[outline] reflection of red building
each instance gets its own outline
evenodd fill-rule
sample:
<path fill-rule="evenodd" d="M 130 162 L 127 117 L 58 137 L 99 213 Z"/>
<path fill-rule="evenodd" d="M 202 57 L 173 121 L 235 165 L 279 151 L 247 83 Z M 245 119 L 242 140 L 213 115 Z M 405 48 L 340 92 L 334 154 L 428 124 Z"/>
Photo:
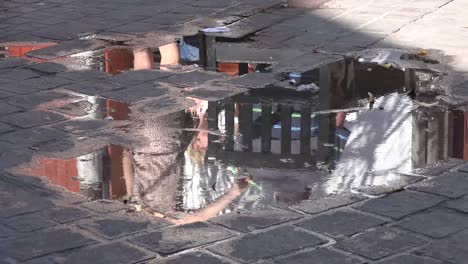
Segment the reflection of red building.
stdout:
<path fill-rule="evenodd" d="M 31 51 L 36 50 L 42 49 L 50 46 L 57 45 L 54 43 L 45 43 L 30 45 L 32 44 L 22 43 L 19 43 L 5 47 L 7 52 L 5 57 L 20 57 L 39 62 L 43 62 L 43 60 L 33 58 L 25 56 L 26 53 Z"/>

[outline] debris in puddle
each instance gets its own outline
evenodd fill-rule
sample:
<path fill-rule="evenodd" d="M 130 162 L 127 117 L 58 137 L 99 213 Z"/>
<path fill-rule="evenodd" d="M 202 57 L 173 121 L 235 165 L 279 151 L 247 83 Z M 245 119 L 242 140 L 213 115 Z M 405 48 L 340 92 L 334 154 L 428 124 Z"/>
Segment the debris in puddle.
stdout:
<path fill-rule="evenodd" d="M 213 27 L 211 28 L 206 28 L 201 30 L 202 32 L 207 33 L 226 33 L 230 32 L 230 28 L 226 27 Z"/>
<path fill-rule="evenodd" d="M 296 91 L 304 91 L 317 92 L 320 88 L 314 83 L 309 83 L 311 84 L 307 84 L 299 85 L 296 89 Z"/>
<path fill-rule="evenodd" d="M 375 97 L 372 93 L 368 92 L 369 97 L 368 98 L 369 105 L 369 109 L 373 109 L 373 108 L 375 101 Z"/>

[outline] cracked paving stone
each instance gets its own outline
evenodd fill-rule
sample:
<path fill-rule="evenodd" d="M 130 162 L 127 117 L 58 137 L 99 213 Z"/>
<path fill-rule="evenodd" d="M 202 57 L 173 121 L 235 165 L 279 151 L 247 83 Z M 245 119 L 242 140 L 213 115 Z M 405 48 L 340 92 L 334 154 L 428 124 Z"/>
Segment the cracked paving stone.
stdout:
<path fill-rule="evenodd" d="M 28 63 L 30 61 L 22 58 L 6 58 L 0 60 L 0 69 L 13 68 L 21 66 Z"/>
<path fill-rule="evenodd" d="M 400 191 L 402 192 L 392 193 L 384 197 L 373 199 L 367 200 L 364 204 L 357 206 L 353 207 L 357 209 L 374 213 L 394 218 L 400 218 L 405 216 L 434 206 L 444 201 L 444 198 L 436 195 L 426 193 L 409 191 Z"/>
<path fill-rule="evenodd" d="M 131 242 L 157 252 L 162 255 L 168 255 L 176 252 L 195 247 L 221 240 L 231 237 L 233 234 L 225 229 L 202 222 L 194 223 L 182 226 L 173 226 L 161 229 L 151 233 L 135 237 L 131 239 Z"/>
<path fill-rule="evenodd" d="M 264 228 L 292 220 L 297 219 L 301 217 L 301 215 L 287 211 L 270 209 L 271 210 L 258 210 L 254 212 L 244 211 L 237 214 L 227 214 L 214 218 L 210 220 L 211 222 L 225 226 L 231 229 L 237 230 L 241 232 L 249 232 L 257 229 Z"/>
<path fill-rule="evenodd" d="M 108 91 L 117 89 L 122 88 L 122 85 L 99 79 L 94 79 L 96 80 L 90 80 L 82 82 L 74 83 L 75 84 L 66 85 L 64 88 L 78 92 L 90 95 L 93 95 L 103 93 Z"/>
<path fill-rule="evenodd" d="M 204 252 L 200 252 L 194 251 L 196 252 L 191 252 L 174 256 L 169 258 L 158 260 L 152 264 L 230 264 L 233 262 L 228 261 Z"/>
<path fill-rule="evenodd" d="M 26 66 L 27 68 L 44 73 L 48 74 L 52 74 L 62 72 L 64 72 L 67 68 L 61 64 L 57 63 L 49 62 L 42 62 L 44 63 L 39 63 L 33 64 Z"/>
<path fill-rule="evenodd" d="M 409 187 L 411 189 L 423 192 L 431 193 L 440 195 L 452 198 L 457 198 L 463 196 L 464 194 L 468 194 L 468 173 L 458 172 L 453 172 L 448 174 L 434 178 L 433 179 L 415 184 Z"/>
<path fill-rule="evenodd" d="M 114 243 L 94 245 L 80 249 L 76 249 L 69 253 L 51 255 L 36 259 L 26 262 L 29 264 L 57 263 L 78 264 L 84 263 L 103 264 L 118 264 L 137 263 L 153 256 L 148 256 L 147 253 L 141 250 L 122 242 L 114 242 Z"/>
<path fill-rule="evenodd" d="M 93 201 L 85 203 L 80 204 L 80 206 L 84 207 L 98 213 L 108 213 L 120 211 L 128 208 L 127 206 L 120 202 L 115 201 L 101 200 L 96 200 L 98 201 Z"/>
<path fill-rule="evenodd" d="M 300 253 L 289 256 L 284 258 L 276 259 L 274 263 L 283 264 L 287 264 L 291 263 L 298 264 L 354 264 L 363 263 L 363 262 L 338 252 L 330 250 L 323 248 L 314 250 Z"/>
<path fill-rule="evenodd" d="M 4 70 L 0 71 L 0 78 L 5 78 L 19 81 L 33 78 L 41 76 L 40 75 L 40 74 L 34 71 L 26 69 L 14 68 L 16 69 L 12 69 Z"/>
<path fill-rule="evenodd" d="M 0 134 L 13 131 L 15 130 L 14 128 L 7 124 L 3 123 L 0 122 Z"/>
<path fill-rule="evenodd" d="M 396 228 L 378 228 L 378 229 L 360 234 L 356 236 L 337 242 L 334 247 L 368 258 L 373 260 L 377 260 L 408 249 L 424 244 L 426 242 L 420 238 Z"/>
<path fill-rule="evenodd" d="M 444 206 L 450 208 L 455 209 L 462 212 L 467 213 L 468 213 L 468 195 L 466 195 L 456 200 L 450 200 L 443 204 Z"/>
<path fill-rule="evenodd" d="M 43 76 L 45 77 L 29 79 L 16 82 L 10 82 L 5 84 L 1 86 L 1 89 L 5 90 L 12 93 L 21 94 L 26 94 L 50 89 L 59 87 L 70 83 L 71 82 L 63 78 L 48 76 Z"/>
<path fill-rule="evenodd" d="M 142 215 L 132 218 L 124 215 L 114 214 L 105 216 L 110 218 L 95 219 L 79 226 L 108 239 L 113 239 L 129 235 L 150 228 L 158 228 L 169 225 L 169 223 L 165 221 L 155 221 L 159 219 L 151 219 L 154 221 L 150 221 L 150 219 L 146 218 Z"/>
<path fill-rule="evenodd" d="M 376 264 L 447 264 L 449 263 L 444 263 L 441 261 L 434 259 L 421 256 L 409 255 L 403 255 L 394 258 L 382 261 L 376 262 Z"/>
<path fill-rule="evenodd" d="M 34 144 L 55 140 L 67 137 L 68 135 L 61 131 L 55 129 L 38 127 L 36 128 L 19 130 L 0 136 L 0 140 L 8 142 L 14 144 L 19 145 L 23 145 L 27 147 Z"/>
<path fill-rule="evenodd" d="M 25 112 L 13 114 L 6 116 L 0 118 L 1 121 L 18 127 L 25 128 L 29 128 L 54 123 L 61 121 L 66 120 L 66 117 L 55 113 L 44 111 L 28 111 L 30 112 Z"/>
<path fill-rule="evenodd" d="M 322 198 L 314 200 L 302 202 L 298 204 L 290 207 L 291 208 L 302 211 L 306 213 L 312 214 L 316 214 L 321 212 L 351 204 L 367 199 L 363 196 L 352 194 L 344 194 L 342 195 L 335 195 Z"/>
<path fill-rule="evenodd" d="M 132 85 L 144 82 L 157 80 L 158 79 L 170 76 L 175 74 L 172 73 L 163 71 L 155 70 L 136 70 L 132 71 L 126 71 L 114 76 L 109 80 L 112 81 L 116 81 L 117 83 L 121 83 L 127 85 Z"/>
<path fill-rule="evenodd" d="M 42 213 L 47 217 L 51 219 L 56 222 L 62 223 L 66 223 L 74 221 L 80 219 L 88 217 L 92 215 L 91 213 L 77 208 L 71 207 L 55 207 Z"/>
<path fill-rule="evenodd" d="M 98 242 L 89 238 L 88 238 L 77 232 L 69 229 L 57 229 L 55 230 L 39 231 L 25 237 L 2 241 L 0 244 L 0 251 L 6 257 L 10 257 L 18 260 L 23 261 L 36 257 L 52 253 L 66 250 L 83 246 Z"/>
<path fill-rule="evenodd" d="M 397 224 L 397 226 L 414 232 L 419 233 L 435 238 L 441 238 L 457 232 L 468 228 L 468 215 L 449 209 L 443 208 L 438 208 L 418 214 L 409 216 Z"/>
<path fill-rule="evenodd" d="M 312 218 L 301 221 L 295 224 L 303 228 L 327 235 L 338 237 L 339 236 L 347 236 L 352 235 L 365 230 L 382 224 L 387 222 L 383 220 L 372 216 L 366 215 L 352 211 L 335 211 L 331 213 L 327 214 L 323 214 Z"/>
<path fill-rule="evenodd" d="M 9 218 L 3 222 L 8 226 L 18 231 L 23 232 L 29 232 L 41 229 L 55 225 L 55 223 L 42 216 L 38 214 L 25 214 L 27 215 L 23 215 Z"/>
<path fill-rule="evenodd" d="M 447 261 L 451 263 L 465 263 L 468 258 L 468 247 L 466 246 L 468 243 L 468 230 L 466 230 L 461 232 L 443 239 L 437 240 L 425 247 L 416 251 L 416 253 L 423 255 L 428 256 Z"/>
<path fill-rule="evenodd" d="M 218 254 L 225 255 L 231 258 L 244 262 L 250 262 L 265 258 L 269 258 L 278 256 L 297 250 L 308 247 L 315 246 L 326 243 L 327 241 L 306 232 L 296 227 L 290 226 L 285 226 L 266 231 L 261 233 L 253 234 L 249 234 L 245 236 L 228 241 L 222 242 L 208 248 L 210 250 Z"/>

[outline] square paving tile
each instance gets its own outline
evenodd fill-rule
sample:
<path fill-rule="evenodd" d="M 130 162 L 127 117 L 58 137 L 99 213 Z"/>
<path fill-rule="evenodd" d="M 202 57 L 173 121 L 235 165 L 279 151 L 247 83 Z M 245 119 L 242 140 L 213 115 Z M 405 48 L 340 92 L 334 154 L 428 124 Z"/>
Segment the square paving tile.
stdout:
<path fill-rule="evenodd" d="M 261 233 L 253 234 L 249 234 L 245 236 L 231 240 L 219 243 L 208 248 L 210 250 L 218 254 L 225 255 L 231 258 L 236 259 L 242 262 L 250 262 L 261 259 L 275 257 L 297 250 L 308 247 L 315 246 L 328 242 L 324 240 L 306 232 L 296 227 L 290 226 L 285 226 L 266 231 Z"/>
<path fill-rule="evenodd" d="M 20 68 L 16 68 L 12 69 L 2 70 L 0 72 L 0 78 L 5 78 L 19 81 L 33 78 L 41 76 L 40 75 L 40 74 L 32 70 Z"/>
<path fill-rule="evenodd" d="M 195 252 L 186 253 L 174 256 L 166 259 L 162 259 L 155 262 L 152 264 L 229 264 L 234 263 L 227 260 L 219 258 L 207 253 L 203 252 L 199 252 L 195 251 Z"/>
<path fill-rule="evenodd" d="M 295 219 L 301 218 L 301 215 L 286 211 L 280 210 L 271 210 L 260 210 L 252 212 L 248 211 L 242 212 L 238 214 L 227 214 L 211 219 L 210 221 L 227 227 L 233 229 L 243 232 L 249 232 L 254 230 L 263 228 L 278 224 Z"/>
<path fill-rule="evenodd" d="M 49 128 L 37 127 L 39 128 L 23 129 L 0 136 L 0 140 L 8 142 L 14 144 L 19 145 L 23 145 L 27 147 L 31 146 L 31 145 L 47 141 L 50 141 L 64 138 L 68 136 L 67 134 L 58 130 Z"/>
<path fill-rule="evenodd" d="M 29 60 L 21 58 L 17 58 L 11 57 L 13 58 L 5 58 L 0 60 L 0 69 L 13 68 L 21 66 L 28 63 L 29 61 Z"/>
<path fill-rule="evenodd" d="M 41 229 L 55 225 L 55 223 L 42 216 L 38 214 L 25 214 L 27 215 L 23 215 L 9 218 L 5 221 L 5 224 L 14 229 L 21 232 L 29 232 Z"/>
<path fill-rule="evenodd" d="M 56 222 L 63 223 L 65 223 L 84 218 L 92 215 L 91 213 L 77 208 L 71 207 L 55 207 L 45 211 L 44 210 L 43 214 L 50 219 L 51 219 Z"/>
<path fill-rule="evenodd" d="M 307 201 L 302 202 L 296 205 L 292 206 L 292 208 L 311 214 L 315 214 L 335 208 L 341 207 L 350 204 L 364 200 L 366 198 L 362 196 L 353 194 L 345 194 L 339 195 L 330 196 L 315 200 Z"/>
<path fill-rule="evenodd" d="M 435 242 L 421 249 L 417 250 L 417 253 L 443 260 L 448 261 L 451 263 L 465 263 L 468 258 L 468 247 L 466 246 L 468 243 L 468 230 L 466 230 L 446 238 L 439 240 L 433 241 Z"/>
<path fill-rule="evenodd" d="M 301 221 L 295 224 L 306 229 L 310 230 L 327 235 L 334 236 L 348 236 L 365 230 L 375 226 L 380 225 L 387 221 L 371 216 L 359 213 L 352 211 L 343 211 L 337 211 L 327 214 L 325 214 Z"/>
<path fill-rule="evenodd" d="M 107 92 L 102 94 L 103 97 L 124 102 L 135 102 L 143 100 L 149 98 L 158 97 L 166 95 L 169 93 L 168 89 L 163 88 L 156 84 L 148 83 L 140 83 L 127 88 L 114 91 Z"/>
<path fill-rule="evenodd" d="M 379 228 L 373 231 L 363 233 L 354 237 L 337 242 L 335 247 L 373 260 L 377 260 L 408 249 L 424 244 L 426 242 L 420 238 L 406 232 L 393 228 Z"/>
<path fill-rule="evenodd" d="M 331 250 L 323 248 L 319 248 L 321 249 L 317 249 L 292 255 L 285 258 L 276 259 L 274 263 L 284 264 L 288 264 L 292 263 L 297 264 L 352 264 L 363 263 L 362 261 L 355 259 L 341 253 Z"/>
<path fill-rule="evenodd" d="M 160 78 L 167 77 L 173 75 L 172 73 L 163 71 L 155 70 L 133 70 L 131 71 L 126 71 L 114 76 L 110 79 L 110 81 L 120 83 L 127 85 L 131 85 L 140 83 L 144 82 L 153 81 Z"/>
<path fill-rule="evenodd" d="M 98 213 L 108 213 L 120 211 L 124 209 L 129 208 L 127 206 L 122 203 L 117 201 L 97 200 L 98 201 L 93 201 L 80 204 L 80 206 L 87 208 Z"/>
<path fill-rule="evenodd" d="M 461 211 L 461 212 L 468 213 L 468 195 L 467 195 L 455 200 L 450 200 L 444 203 L 443 206 Z"/>
<path fill-rule="evenodd" d="M 75 81 L 87 81 L 95 79 L 103 79 L 110 76 L 106 74 L 106 73 L 94 70 L 77 70 L 75 71 L 68 71 L 60 73 L 59 73 L 55 76 L 60 77 L 68 80 Z"/>
<path fill-rule="evenodd" d="M 233 234 L 225 229 L 202 222 L 194 223 L 182 226 L 173 226 L 161 229 L 154 232 L 136 237 L 131 239 L 132 242 L 141 246 L 145 247 L 158 253 L 164 255 L 175 253 L 179 251 L 199 246 L 231 237 Z"/>
<path fill-rule="evenodd" d="M 212 73 L 214 72 L 208 72 L 194 71 L 192 72 L 184 73 L 173 75 L 169 77 L 161 79 L 160 81 L 163 82 L 171 83 L 177 85 L 185 87 L 196 86 L 200 85 L 208 81 L 216 79 L 221 79 L 226 78 L 226 76 L 222 74 Z"/>
<path fill-rule="evenodd" d="M 24 128 L 29 128 L 54 123 L 65 120 L 67 119 L 63 116 L 55 113 L 44 111 L 30 111 L 28 112 L 17 113 L 1 117 L 0 121 L 19 127 Z"/>
<path fill-rule="evenodd" d="M 113 83 L 105 80 L 99 79 L 95 79 L 89 81 L 79 82 L 72 84 L 64 86 L 64 88 L 78 92 L 90 95 L 94 95 L 117 89 L 122 88 L 122 85 L 120 84 Z"/>
<path fill-rule="evenodd" d="M 452 198 L 457 198 L 462 196 L 468 193 L 468 173 L 460 172 L 453 172 L 448 174 L 447 174 L 410 186 L 410 189 L 441 195 Z"/>
<path fill-rule="evenodd" d="M 66 69 L 66 67 L 61 64 L 50 62 L 42 62 L 44 63 L 39 63 L 28 65 L 27 68 L 44 73 L 51 74 L 55 73 L 64 72 Z"/>
<path fill-rule="evenodd" d="M 450 209 L 442 208 L 437 208 L 432 210 L 418 214 L 410 216 L 406 218 L 402 221 L 398 223 L 399 227 L 429 236 L 435 238 L 441 238 L 454 233 L 468 228 L 468 215 Z"/>
<path fill-rule="evenodd" d="M 436 259 L 421 256 L 411 255 L 403 255 L 394 258 L 382 261 L 376 262 L 376 264 L 444 264 L 443 262 Z"/>
<path fill-rule="evenodd" d="M 435 195 L 426 193 L 409 191 L 403 191 L 399 192 L 393 193 L 384 197 L 373 199 L 367 200 L 364 204 L 354 207 L 356 208 L 365 211 L 376 213 L 378 214 L 395 218 L 400 218 L 405 216 L 416 212 L 422 210 L 432 207 L 442 202 L 445 198 Z"/>
<path fill-rule="evenodd" d="M 32 109 L 40 107 L 41 109 L 48 108 L 52 108 L 56 107 L 54 103 L 60 101 L 64 101 L 68 100 L 77 99 L 77 96 L 72 96 L 71 94 L 61 93 L 53 91 L 43 91 L 45 92 L 32 93 L 32 94 L 17 96 L 8 99 L 8 103 L 12 105 L 18 106 L 25 109 Z"/>
<path fill-rule="evenodd" d="M 12 239 L 0 242 L 0 250 L 4 255 L 6 257 L 11 257 L 18 260 L 23 261 L 36 257 L 52 253 L 66 250 L 98 242 L 69 229 L 55 229 L 57 230 L 40 231 L 32 233 L 28 236 L 20 238 Z"/>
<path fill-rule="evenodd" d="M 11 82 L 1 86 L 1 89 L 8 91 L 12 93 L 21 94 L 26 94 L 46 90 L 59 87 L 70 83 L 70 81 L 62 78 L 50 76 L 44 76 L 40 78 L 34 78 L 15 82 Z"/>

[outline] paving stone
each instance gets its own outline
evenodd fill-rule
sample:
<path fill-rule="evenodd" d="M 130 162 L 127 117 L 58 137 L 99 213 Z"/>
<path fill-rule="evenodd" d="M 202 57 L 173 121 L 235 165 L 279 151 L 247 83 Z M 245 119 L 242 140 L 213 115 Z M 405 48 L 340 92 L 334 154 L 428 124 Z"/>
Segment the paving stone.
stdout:
<path fill-rule="evenodd" d="M 191 91 L 184 92 L 184 96 L 190 97 L 197 98 L 210 101 L 217 101 L 234 96 L 235 95 L 248 91 L 248 89 L 238 87 L 224 83 L 216 82 L 211 83 L 213 84 L 203 84 L 190 90 Z"/>
<path fill-rule="evenodd" d="M 116 212 L 128 208 L 123 203 L 115 201 L 101 200 L 96 200 L 98 201 L 93 201 L 85 203 L 80 204 L 80 206 L 82 206 L 98 213 L 107 213 Z"/>
<path fill-rule="evenodd" d="M 5 151 L 0 153 L 0 170 L 12 168 L 20 164 L 31 161 L 33 156 L 33 152 L 29 150 L 25 149 L 21 149 L 17 148 L 19 149 L 13 149 Z"/>
<path fill-rule="evenodd" d="M 127 34 L 143 34 L 148 32 L 157 31 L 166 27 L 168 27 L 163 25 L 159 25 L 152 23 L 134 22 L 132 23 L 126 24 L 121 26 L 115 27 L 109 30 L 109 31 Z"/>
<path fill-rule="evenodd" d="M 171 254 L 183 250 L 199 246 L 231 237 L 233 234 L 225 229 L 202 222 L 194 223 L 182 226 L 173 226 L 161 229 L 154 232 L 136 237 L 131 239 L 132 242 L 149 249 L 155 251 L 160 254 L 165 255 Z"/>
<path fill-rule="evenodd" d="M 138 263 L 150 257 L 143 251 L 122 242 L 114 242 L 114 243 L 94 245 L 80 249 L 76 249 L 71 252 L 62 254 L 50 255 L 27 262 L 28 264 L 59 263 L 75 264 L 88 263 L 104 264 L 113 263 L 117 264 Z"/>
<path fill-rule="evenodd" d="M 189 14 L 184 14 L 166 13 L 162 13 L 155 16 L 153 16 L 149 18 L 143 20 L 140 22 L 155 24 L 171 26 L 183 23 L 188 21 L 197 17 L 195 13 Z"/>
<path fill-rule="evenodd" d="M 77 135 L 81 135 L 93 133 L 99 130 L 103 130 L 117 125 L 118 123 L 117 121 L 105 120 L 71 120 L 64 122 L 60 123 L 53 126 L 54 128 Z"/>
<path fill-rule="evenodd" d="M 313 250 L 311 251 L 303 252 L 286 257 L 287 258 L 276 259 L 274 263 L 285 264 L 289 263 L 300 264 L 307 264 L 311 263 L 316 264 L 352 264 L 363 263 L 363 262 L 338 252 L 330 250 L 323 248 Z"/>
<path fill-rule="evenodd" d="M 468 195 L 467 195 L 455 200 L 451 200 L 444 203 L 443 205 L 449 208 L 455 209 L 462 212 L 467 213 L 468 213 Z"/>
<path fill-rule="evenodd" d="M 222 242 L 208 248 L 210 250 L 216 253 L 228 256 L 229 257 L 244 262 L 250 262 L 261 259 L 279 256 L 295 250 L 313 246 L 316 246 L 328 242 L 324 240 L 292 226 L 286 226 L 277 228 L 256 234 L 249 234 L 245 236 L 228 241 Z"/>
<path fill-rule="evenodd" d="M 54 207 L 42 213 L 46 216 L 56 222 L 63 223 L 65 223 L 80 219 L 85 218 L 92 215 L 91 213 L 77 208 L 71 207 Z"/>
<path fill-rule="evenodd" d="M 0 134 L 12 131 L 16 130 L 14 128 L 7 124 L 3 123 L 0 122 Z"/>
<path fill-rule="evenodd" d="M 18 127 L 25 128 L 29 128 L 57 122 L 62 121 L 67 119 L 64 116 L 50 112 L 44 111 L 28 111 L 30 112 L 17 113 L 1 117 L 0 120 L 7 123 Z"/>
<path fill-rule="evenodd" d="M 153 264 L 209 264 L 229 264 L 233 262 L 228 261 L 204 252 L 199 252 L 195 251 L 193 252 L 186 253 L 178 255 L 177 255 L 173 257 L 163 259 L 155 261 Z"/>
<path fill-rule="evenodd" d="M 3 70 L 0 71 L 0 78 L 5 78 L 18 81 L 25 80 L 37 77 L 41 76 L 40 75 L 40 74 L 34 71 L 28 69 L 16 68 L 15 69 L 11 69 Z"/>
<path fill-rule="evenodd" d="M 327 214 L 323 214 L 312 218 L 301 221 L 295 225 L 297 225 L 303 228 L 327 235 L 334 236 L 347 236 L 352 235 L 378 225 L 385 223 L 385 221 L 378 218 L 366 215 L 352 211 L 343 211 L 335 211 L 331 213 Z"/>
<path fill-rule="evenodd" d="M 134 71 L 130 71 L 119 73 L 121 74 L 116 75 L 109 80 L 113 81 L 117 81 L 115 82 L 120 83 L 127 85 L 132 85 L 140 83 L 149 81 L 153 81 L 161 78 L 166 77 L 173 75 L 172 73 L 163 71 L 155 70 L 132 70 Z"/>
<path fill-rule="evenodd" d="M 76 39 L 78 40 L 64 41 L 57 45 L 47 47 L 43 49 L 30 51 L 26 55 L 30 57 L 38 58 L 39 59 L 50 60 L 71 55 L 74 54 L 87 51 L 91 51 L 103 48 L 108 44 L 104 41 L 93 39 Z M 67 24 L 61 24 L 62 30 L 65 31 L 67 30 Z M 83 24 L 82 26 L 86 29 L 87 25 Z M 70 35 L 75 32 L 69 31 Z M 53 30 L 52 26 L 48 30 Z M 92 30 L 91 27 L 88 29 Z"/>
<path fill-rule="evenodd" d="M 415 184 L 409 187 L 411 189 L 441 195 L 452 198 L 457 198 L 463 196 L 464 194 L 468 194 L 468 173 L 458 172 L 453 172 L 448 174 L 426 181 Z"/>
<path fill-rule="evenodd" d="M 468 247 L 466 247 L 468 240 L 468 230 L 466 230 L 446 238 L 440 240 L 436 240 L 432 243 L 425 247 L 417 250 L 417 253 L 432 257 L 453 263 L 466 263 L 466 259 L 468 258 Z"/>
<path fill-rule="evenodd" d="M 162 97 L 152 98 L 136 103 L 132 106 L 130 108 L 133 114 L 142 117 L 154 118 L 156 117 L 178 112 L 183 111 L 195 105 L 194 101 L 182 97 L 170 96 L 160 96 Z"/>
<path fill-rule="evenodd" d="M 149 83 L 141 83 L 131 87 L 110 92 L 101 94 L 103 97 L 112 99 L 117 100 L 123 102 L 136 102 L 144 99 L 166 95 L 169 93 L 168 89 L 158 86 L 160 85 Z"/>
<path fill-rule="evenodd" d="M 65 86 L 64 88 L 78 92 L 91 95 L 99 94 L 108 91 L 117 89 L 122 88 L 122 85 L 111 82 L 104 80 L 99 79 L 95 79 L 95 80 L 86 81 L 72 84 L 70 85 Z"/>
<path fill-rule="evenodd" d="M 52 74 L 62 72 L 64 72 L 67 68 L 61 64 L 50 62 L 42 62 L 44 63 L 32 64 L 27 66 L 27 68 L 31 69 L 44 73 L 48 74 Z"/>
<path fill-rule="evenodd" d="M 29 61 L 25 59 L 21 58 L 6 58 L 0 60 L 0 69 L 13 68 L 21 66 L 28 63 Z"/>
<path fill-rule="evenodd" d="M 1 224 L 0 225 L 0 239 L 2 239 L 10 237 L 14 235 L 14 231 L 6 226 Z"/>
<path fill-rule="evenodd" d="M 344 194 L 338 195 L 330 196 L 314 200 L 308 201 L 303 202 L 298 204 L 290 207 L 304 212 L 306 213 L 314 214 L 329 210 L 335 208 L 341 207 L 350 204 L 361 201 L 365 199 L 365 197 L 359 195 L 351 194 Z"/>
<path fill-rule="evenodd" d="M 16 82 L 12 82 L 1 85 L 1 89 L 8 91 L 12 93 L 21 94 L 26 94 L 50 89 L 60 87 L 71 82 L 63 78 L 48 76 L 42 76 L 44 77 L 30 79 Z"/>
<path fill-rule="evenodd" d="M 81 234 L 69 229 L 58 229 L 54 230 L 42 231 L 31 233 L 30 236 L 0 242 L 0 252 L 5 252 L 4 255 L 23 261 L 36 257 L 52 253 L 66 250 L 95 243 L 96 241 L 86 237 Z"/>
<path fill-rule="evenodd" d="M 225 78 L 225 75 L 219 74 L 218 74 L 211 72 L 194 71 L 192 72 L 185 73 L 173 75 L 169 77 L 161 79 L 160 81 L 163 82 L 171 83 L 176 85 L 186 87 L 192 86 L 197 86 L 211 80 Z"/>
<path fill-rule="evenodd" d="M 0 140 L 8 142 L 17 145 L 22 145 L 28 147 L 31 145 L 43 142 L 56 140 L 67 137 L 67 134 L 58 130 L 49 128 L 43 128 L 39 127 L 37 128 L 27 129 L 17 130 L 17 131 L 0 136 Z"/>
<path fill-rule="evenodd" d="M 3 99 L 8 98 L 13 96 L 15 94 L 6 91 L 0 90 L 0 99 Z M 1 84 L 5 83 L 1 80 L 0 81 L 0 88 L 1 90 L 3 85 Z M 2 79 L 5 80 L 7 79 Z M 8 82 L 10 82 L 9 80 Z"/>
<path fill-rule="evenodd" d="M 258 89 L 267 87 L 267 86 L 277 82 L 282 81 L 273 73 L 264 73 L 256 72 L 254 73 L 235 78 L 228 81 L 226 82 L 233 85 L 234 85 L 252 89 Z"/>
<path fill-rule="evenodd" d="M 440 261 L 432 258 L 422 257 L 424 256 L 406 255 L 402 255 L 397 257 L 390 259 L 382 261 L 376 262 L 376 264 L 401 264 L 405 263 L 410 264 L 442 264 L 444 263 Z"/>
<path fill-rule="evenodd" d="M 435 238 L 441 238 L 454 233 L 468 228 L 468 215 L 463 214 L 450 209 L 441 208 L 437 208 L 429 211 L 407 217 L 403 221 L 399 222 L 397 226 L 409 230 L 429 236 Z"/>
<path fill-rule="evenodd" d="M 400 218 L 405 216 L 434 206 L 442 202 L 445 198 L 435 195 L 426 193 L 409 191 L 400 191 L 402 192 L 393 193 L 381 198 L 371 199 L 367 201 L 363 204 L 355 207 L 355 208 L 366 211 L 376 213 L 381 215 L 388 216 L 394 218 Z"/>
<path fill-rule="evenodd" d="M 62 103 L 59 101 L 78 99 L 79 97 L 71 95 L 72 94 L 61 93 L 53 91 L 45 91 L 43 92 L 35 93 L 27 95 L 17 96 L 8 99 L 8 103 L 12 105 L 21 107 L 24 109 L 30 109 L 39 108 L 43 109 L 48 108 L 52 108 L 56 107 L 57 103 Z"/>
<path fill-rule="evenodd" d="M 464 172 L 468 172 L 468 164 L 466 164 L 464 165 L 457 169 L 460 171 Z"/>
<path fill-rule="evenodd" d="M 418 237 L 400 230 L 393 228 L 379 228 L 373 231 L 366 232 L 356 236 L 337 242 L 335 247 L 373 260 L 377 260 L 408 249 L 424 244 L 426 242 Z"/>
<path fill-rule="evenodd" d="M 41 229 L 55 225 L 55 223 L 38 214 L 25 214 L 27 215 L 15 216 L 17 217 L 12 217 L 4 221 L 5 224 L 14 229 L 21 232 L 29 232 Z"/>
<path fill-rule="evenodd" d="M 109 76 L 106 73 L 94 70 L 77 70 L 75 71 L 68 71 L 60 73 L 59 72 L 56 76 L 66 79 L 74 81 L 83 81 L 95 79 L 103 79 Z"/>
<path fill-rule="evenodd" d="M 286 211 L 280 210 L 269 209 L 267 210 L 257 210 L 253 212 L 248 211 L 244 211 L 237 214 L 227 214 L 214 218 L 210 220 L 211 222 L 225 226 L 231 229 L 234 229 L 243 232 L 249 232 L 254 230 L 263 228 L 278 224 L 295 219 L 301 218 L 301 215 Z"/>
<path fill-rule="evenodd" d="M 151 221 L 143 215 L 139 215 L 135 217 L 130 217 L 120 214 L 111 214 L 106 216 L 106 218 L 92 220 L 84 224 L 80 224 L 80 228 L 81 227 L 108 239 L 113 239 L 131 234 L 150 228 L 157 228 L 167 226 L 169 222 L 163 221 L 156 221 L 156 219 Z"/>

